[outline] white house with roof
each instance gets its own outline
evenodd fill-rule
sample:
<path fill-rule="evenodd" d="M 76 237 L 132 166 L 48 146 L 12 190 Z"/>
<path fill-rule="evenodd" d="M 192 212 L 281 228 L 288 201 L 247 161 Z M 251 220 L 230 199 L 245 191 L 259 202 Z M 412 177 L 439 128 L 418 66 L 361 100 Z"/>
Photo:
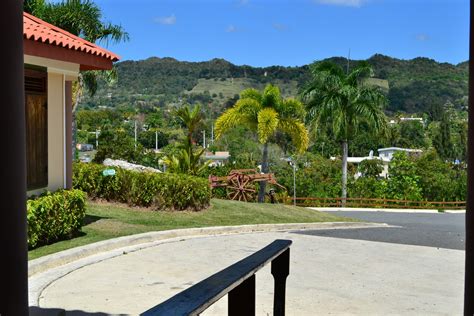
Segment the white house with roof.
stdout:
<path fill-rule="evenodd" d="M 27 187 L 28 195 L 39 194 L 46 190 L 52 191 L 63 188 L 72 188 L 72 84 L 78 77 L 80 70 L 107 70 L 112 68 L 113 63 L 120 58 L 115 54 L 27 13 L 23 13 L 23 28 L 25 107 Z"/>
<path fill-rule="evenodd" d="M 407 153 L 410 155 L 421 155 L 422 151 L 421 149 L 412 149 L 396 147 L 390 147 L 378 149 L 379 156 L 374 156 L 372 151 L 370 151 L 369 155 L 364 157 L 348 157 L 347 160 L 348 163 L 351 163 L 357 166 L 364 160 L 371 160 L 376 159 L 381 161 L 383 165 L 383 169 L 379 176 L 386 178 L 389 174 L 389 164 L 393 157 L 394 153 L 402 151 Z M 356 179 L 363 175 L 358 170 L 354 176 Z M 335 160 L 337 157 L 331 157 L 330 160 Z"/>
<path fill-rule="evenodd" d="M 420 149 L 414 149 L 395 147 L 389 147 L 387 148 L 382 148 L 378 149 L 379 157 L 383 158 L 384 159 L 388 159 L 388 161 L 391 161 L 395 152 L 405 152 L 410 155 L 420 156 L 423 151 Z"/>
<path fill-rule="evenodd" d="M 205 153 L 202 157 L 202 159 L 209 161 L 210 160 L 211 161 L 209 165 L 212 166 L 221 166 L 225 164 L 228 160 L 230 157 L 230 153 L 227 151 L 218 151 L 214 152 L 205 152 Z"/>
<path fill-rule="evenodd" d="M 381 173 L 378 175 L 381 177 L 387 177 L 388 173 L 388 166 L 390 161 L 389 159 L 377 156 L 373 156 L 373 151 L 371 150 L 368 156 L 362 157 L 349 157 L 347 158 L 347 162 L 356 165 L 357 168 L 362 161 L 367 160 L 371 160 L 375 159 L 381 161 L 383 165 L 383 169 Z M 363 174 L 359 171 L 357 171 L 354 176 L 355 180 L 359 177 Z M 335 157 L 331 157 L 330 160 L 334 160 L 337 158 Z"/>

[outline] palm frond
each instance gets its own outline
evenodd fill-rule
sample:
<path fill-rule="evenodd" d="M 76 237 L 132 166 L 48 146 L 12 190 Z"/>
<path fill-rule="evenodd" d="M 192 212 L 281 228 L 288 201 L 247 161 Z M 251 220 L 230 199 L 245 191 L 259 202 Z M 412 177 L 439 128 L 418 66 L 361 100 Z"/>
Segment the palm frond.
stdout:
<path fill-rule="evenodd" d="M 265 88 L 262 97 L 261 103 L 264 108 L 268 107 L 273 108 L 275 109 L 279 107 L 279 104 L 281 100 L 281 95 L 280 91 L 278 87 L 270 84 L 268 84 Z"/>
<path fill-rule="evenodd" d="M 263 144 L 267 142 L 269 137 L 273 135 L 275 132 L 279 122 L 278 113 L 272 108 L 267 107 L 261 110 L 258 114 L 258 135 L 259 141 Z"/>
<path fill-rule="evenodd" d="M 373 70 L 371 66 L 368 62 L 364 61 L 361 61 L 347 76 L 346 81 L 349 85 L 355 87 L 359 85 L 363 79 L 369 78 L 373 76 Z"/>
<path fill-rule="evenodd" d="M 285 118 L 289 117 L 301 119 L 304 119 L 306 113 L 305 110 L 303 103 L 293 98 L 289 98 L 284 100 L 281 103 L 281 105 L 279 113 L 281 117 L 285 117 Z"/>
<path fill-rule="evenodd" d="M 281 119 L 279 122 L 279 129 L 286 133 L 291 137 L 293 145 L 295 146 L 300 153 L 302 153 L 308 148 L 309 144 L 309 135 L 307 130 L 305 126 L 301 121 L 293 119 Z"/>
<path fill-rule="evenodd" d="M 345 73 L 343 69 L 338 65 L 332 62 L 328 61 L 324 61 L 320 62 L 316 62 L 310 65 L 310 69 L 312 74 L 315 76 L 317 76 L 322 73 L 327 73 L 332 76 L 335 76 L 341 78 L 345 77 Z"/>
<path fill-rule="evenodd" d="M 238 100 L 234 106 L 237 112 L 243 115 L 255 117 L 255 121 L 256 120 L 258 113 L 262 108 L 262 107 L 261 103 L 256 100 L 252 98 L 243 98 Z"/>
<path fill-rule="evenodd" d="M 227 131 L 241 124 L 244 119 L 244 116 L 239 113 L 235 107 L 234 107 L 227 110 L 216 120 L 215 125 L 215 133 L 216 139 L 218 139 Z"/>
<path fill-rule="evenodd" d="M 257 90 L 253 88 L 249 88 L 242 91 L 241 90 L 240 97 L 242 99 L 251 99 L 256 101 L 259 103 L 261 103 L 262 96 L 260 92 Z"/>

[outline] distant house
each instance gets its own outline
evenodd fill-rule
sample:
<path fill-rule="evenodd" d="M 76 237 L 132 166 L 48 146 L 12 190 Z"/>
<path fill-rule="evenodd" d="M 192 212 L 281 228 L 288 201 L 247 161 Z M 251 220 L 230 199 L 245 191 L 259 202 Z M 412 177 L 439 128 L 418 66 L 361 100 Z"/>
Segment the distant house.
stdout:
<path fill-rule="evenodd" d="M 400 122 L 407 122 L 412 121 L 421 123 L 423 126 L 425 123 L 425 122 L 423 118 L 419 117 L 401 117 L 398 119 L 391 119 L 389 122 L 389 124 L 397 124 Z"/>
<path fill-rule="evenodd" d="M 349 157 L 347 158 L 347 162 L 356 165 L 357 169 L 360 163 L 365 160 L 371 160 L 376 159 L 381 161 L 383 165 L 383 169 L 381 173 L 378 175 L 381 177 L 387 177 L 388 173 L 388 167 L 390 160 L 387 158 L 385 158 L 377 156 L 373 156 L 373 151 L 370 151 L 369 155 L 364 157 Z M 359 171 L 357 171 L 354 176 L 355 179 L 359 178 L 363 174 Z M 330 160 L 334 160 L 337 158 L 335 157 L 331 157 Z"/>
<path fill-rule="evenodd" d="M 395 147 L 390 147 L 388 148 L 384 148 L 378 149 L 379 156 L 373 156 L 373 151 L 370 152 L 368 156 L 364 157 L 348 157 L 347 162 L 358 166 L 362 161 L 367 160 L 377 159 L 381 161 L 383 165 L 383 169 L 379 176 L 386 178 L 389 174 L 389 165 L 394 153 L 402 151 L 410 155 L 417 156 L 421 155 L 422 150 L 418 149 L 411 149 Z M 361 176 L 363 176 L 361 172 L 357 171 L 354 176 L 356 179 Z M 336 157 L 331 157 L 330 160 L 336 160 Z"/>
<path fill-rule="evenodd" d="M 401 122 L 412 121 L 419 122 L 423 124 L 424 124 L 424 122 L 423 118 L 419 117 L 401 117 L 400 120 Z"/>
<path fill-rule="evenodd" d="M 41 193 L 45 190 L 53 191 L 62 188 L 71 188 L 72 182 L 72 84 L 78 77 L 80 70 L 107 70 L 112 68 L 113 62 L 119 60 L 118 56 L 98 46 L 29 14 L 24 12 L 23 17 L 24 73 L 25 95 L 27 187 L 28 195 Z"/>
<path fill-rule="evenodd" d="M 210 166 L 221 166 L 225 164 L 228 160 L 230 157 L 230 155 L 228 151 L 216 151 L 215 153 L 211 152 L 205 152 L 205 153 L 202 157 L 204 160 L 211 161 Z"/>
<path fill-rule="evenodd" d="M 419 156 L 423 151 L 420 149 L 398 148 L 400 147 L 389 147 L 387 148 L 382 148 L 378 149 L 379 157 L 383 158 L 384 159 L 388 159 L 388 161 L 391 161 L 395 152 L 399 152 L 401 151 L 405 152 L 410 155 Z"/>
<path fill-rule="evenodd" d="M 92 151 L 94 148 L 95 147 L 91 144 L 76 144 L 76 149 L 80 151 Z"/>

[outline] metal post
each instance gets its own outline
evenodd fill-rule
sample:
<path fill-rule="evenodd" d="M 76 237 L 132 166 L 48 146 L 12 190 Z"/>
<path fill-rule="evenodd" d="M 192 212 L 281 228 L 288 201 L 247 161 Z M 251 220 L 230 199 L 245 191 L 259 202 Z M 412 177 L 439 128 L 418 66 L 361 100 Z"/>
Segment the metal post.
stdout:
<path fill-rule="evenodd" d="M 203 148 L 206 148 L 206 134 L 204 129 L 203 134 Z"/>
<path fill-rule="evenodd" d="M 211 144 L 214 144 L 214 123 L 212 123 L 211 126 Z"/>
<path fill-rule="evenodd" d="M 134 146 L 136 150 L 137 144 L 137 122 L 135 119 L 134 124 Z"/>
<path fill-rule="evenodd" d="M 228 293 L 228 316 L 239 316 L 243 315 L 250 316 L 255 315 L 255 290 L 256 278 L 254 274 L 243 282 L 238 286 Z"/>
<path fill-rule="evenodd" d="M 23 1 L 3 1 L 0 13 L 0 36 L 4 44 L 2 48 L 2 60 L 7 61 L 2 64 L 2 74 L 5 79 L 0 87 L 0 94 L 2 98 L 2 114 L 0 118 L 0 130 L 3 135 L 9 135 L 3 138 L 4 146 L 3 162 L 0 175 L 2 180 L 6 185 L 1 189 L 2 210 L 0 214 L 1 269 L 0 284 L 0 315 L 28 315 L 27 254 L 26 207 L 26 154 L 24 82 L 23 37 Z"/>
<path fill-rule="evenodd" d="M 282 254 L 272 261 L 271 268 L 271 274 L 273 275 L 275 283 L 274 298 L 274 307 L 273 316 L 285 316 L 286 283 L 286 279 L 289 274 L 290 254 L 290 250 L 289 248 L 282 253 Z"/>
<path fill-rule="evenodd" d="M 293 196 L 294 206 L 296 206 L 296 167 L 295 162 L 292 162 L 293 168 Z"/>

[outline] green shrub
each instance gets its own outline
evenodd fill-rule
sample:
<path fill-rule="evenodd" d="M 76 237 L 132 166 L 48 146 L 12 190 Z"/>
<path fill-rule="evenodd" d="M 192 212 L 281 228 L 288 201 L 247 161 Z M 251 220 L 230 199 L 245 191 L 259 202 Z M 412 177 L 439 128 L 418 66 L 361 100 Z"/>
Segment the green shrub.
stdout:
<path fill-rule="evenodd" d="M 113 176 L 105 176 L 101 173 L 109 167 L 95 164 L 75 163 L 73 170 L 73 187 L 85 191 L 93 198 L 103 198 L 112 201 L 120 202 L 135 206 L 151 207 L 156 210 L 170 209 L 175 210 L 201 210 L 205 208 L 209 205 L 211 194 L 207 179 L 180 174 L 140 172 L 130 171 L 119 168 L 114 168 L 117 173 Z"/>
<path fill-rule="evenodd" d="M 52 243 L 59 240 L 70 238 L 77 234 L 81 229 L 85 215 L 85 206 L 86 194 L 79 190 L 61 190 L 54 193 L 48 192 L 36 198 L 27 201 L 28 244 L 29 248 L 33 248 L 39 246 Z"/>

